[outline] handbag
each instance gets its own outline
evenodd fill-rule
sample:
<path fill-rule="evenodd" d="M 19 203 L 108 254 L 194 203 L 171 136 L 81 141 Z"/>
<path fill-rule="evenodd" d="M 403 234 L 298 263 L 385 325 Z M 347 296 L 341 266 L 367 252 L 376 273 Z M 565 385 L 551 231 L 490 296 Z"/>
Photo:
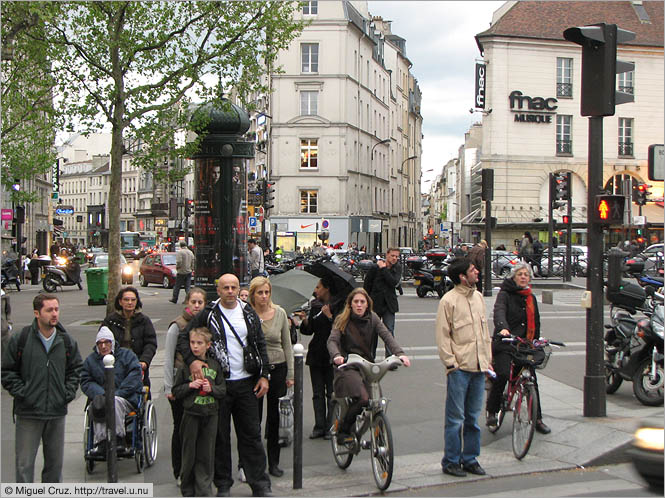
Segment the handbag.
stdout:
<path fill-rule="evenodd" d="M 281 447 L 287 447 L 292 444 L 294 437 L 294 427 L 293 389 L 289 387 L 286 395 L 279 398 L 279 414 L 280 412 L 278 435 L 278 445 Z"/>
<path fill-rule="evenodd" d="M 244 367 L 247 372 L 253 375 L 256 375 L 261 373 L 263 362 L 261 357 L 255 345 L 248 341 L 247 345 L 244 344 L 237 333 L 224 314 L 225 313 L 220 313 L 222 317 L 242 347 Z"/>

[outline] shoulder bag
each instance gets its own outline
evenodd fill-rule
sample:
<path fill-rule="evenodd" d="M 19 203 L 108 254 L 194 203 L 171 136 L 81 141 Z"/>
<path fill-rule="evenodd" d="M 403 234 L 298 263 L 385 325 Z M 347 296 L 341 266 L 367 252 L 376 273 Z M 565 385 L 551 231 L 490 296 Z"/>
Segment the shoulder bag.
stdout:
<path fill-rule="evenodd" d="M 247 372 L 253 375 L 260 374 L 262 369 L 262 359 L 255 345 L 248 341 L 247 345 L 244 344 L 235 330 L 223 312 L 220 313 L 222 317 L 242 347 L 244 367 Z"/>

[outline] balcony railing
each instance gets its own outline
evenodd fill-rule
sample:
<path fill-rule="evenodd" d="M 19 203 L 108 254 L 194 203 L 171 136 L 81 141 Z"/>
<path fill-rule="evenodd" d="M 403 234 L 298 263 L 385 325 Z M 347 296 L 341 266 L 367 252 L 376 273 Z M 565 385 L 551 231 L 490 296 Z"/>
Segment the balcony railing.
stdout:
<path fill-rule="evenodd" d="M 633 143 L 631 142 L 619 142 L 618 145 L 618 155 L 621 156 L 633 156 Z"/>
<path fill-rule="evenodd" d="M 572 97 L 572 90 L 573 86 L 572 83 L 557 83 L 557 97 Z"/>
<path fill-rule="evenodd" d="M 565 140 L 557 139 L 556 146 L 556 153 L 559 154 L 572 154 L 572 140 Z"/>
<path fill-rule="evenodd" d="M 623 86 L 619 85 L 618 88 L 619 91 L 622 92 L 630 94 L 633 94 L 634 92 L 634 88 L 632 85 L 628 86 Z"/>

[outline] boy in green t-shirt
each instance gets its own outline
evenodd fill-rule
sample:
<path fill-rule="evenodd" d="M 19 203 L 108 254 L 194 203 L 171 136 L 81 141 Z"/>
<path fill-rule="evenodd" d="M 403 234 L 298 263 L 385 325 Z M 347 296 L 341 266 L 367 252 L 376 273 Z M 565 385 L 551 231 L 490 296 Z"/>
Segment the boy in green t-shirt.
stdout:
<path fill-rule="evenodd" d="M 188 367 L 180 367 L 176 374 L 172 391 L 177 399 L 182 399 L 184 412 L 180 429 L 180 435 L 182 443 L 181 492 L 183 496 L 211 496 L 214 470 L 214 457 L 219 405 L 217 401 L 225 395 L 225 379 L 220 365 L 208 352 L 212 336 L 206 327 L 191 329 L 189 334 L 190 348 L 196 358 L 205 362 L 208 366 L 203 368 L 204 379 L 192 380 Z"/>

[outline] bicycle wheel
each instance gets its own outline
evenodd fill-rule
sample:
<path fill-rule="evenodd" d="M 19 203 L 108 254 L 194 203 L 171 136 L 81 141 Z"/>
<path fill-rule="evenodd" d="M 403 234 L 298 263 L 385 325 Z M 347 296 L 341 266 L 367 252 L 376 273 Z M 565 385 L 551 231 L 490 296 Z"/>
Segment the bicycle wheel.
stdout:
<path fill-rule="evenodd" d="M 382 492 L 387 489 L 391 483 L 393 472 L 394 454 L 390 424 L 385 413 L 379 413 L 374 416 L 371 429 L 372 433 L 371 442 L 371 459 L 374 478 L 377 486 Z"/>
<path fill-rule="evenodd" d="M 513 451 L 516 458 L 520 460 L 527 454 L 534 436 L 537 405 L 538 401 L 534 385 L 521 384 L 517 388 L 513 417 L 512 442 Z"/>
<path fill-rule="evenodd" d="M 352 461 L 353 457 L 353 453 L 346 447 L 337 443 L 337 434 L 342 423 L 341 412 L 341 406 L 337 401 L 333 401 L 331 413 L 332 413 L 331 442 L 333 456 L 337 465 L 342 469 L 348 468 Z"/>

